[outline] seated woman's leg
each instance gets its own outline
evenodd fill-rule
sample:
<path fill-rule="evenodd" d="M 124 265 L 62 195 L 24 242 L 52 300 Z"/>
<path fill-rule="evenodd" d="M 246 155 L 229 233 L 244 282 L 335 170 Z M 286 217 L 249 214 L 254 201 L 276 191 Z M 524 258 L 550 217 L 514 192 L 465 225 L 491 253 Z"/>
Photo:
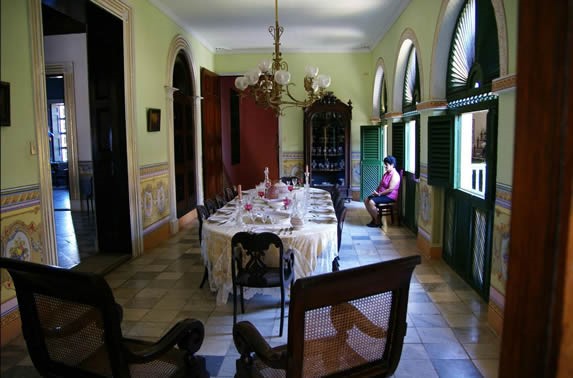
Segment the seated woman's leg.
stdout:
<path fill-rule="evenodd" d="M 378 196 L 371 199 L 370 201 L 372 202 L 373 206 L 373 214 L 369 212 L 370 214 L 373 218 L 373 222 L 372 222 L 367 226 L 374 227 L 379 227 L 382 225 L 378 223 L 378 209 L 377 207 L 379 204 L 390 203 L 394 202 L 394 200 L 385 195 L 381 195 L 383 196 Z"/>
<path fill-rule="evenodd" d="M 369 196 L 365 198 L 364 203 L 365 207 L 372 219 L 371 222 L 367 225 L 376 225 L 377 223 L 377 212 L 376 205 L 372 200 L 370 196 Z"/>

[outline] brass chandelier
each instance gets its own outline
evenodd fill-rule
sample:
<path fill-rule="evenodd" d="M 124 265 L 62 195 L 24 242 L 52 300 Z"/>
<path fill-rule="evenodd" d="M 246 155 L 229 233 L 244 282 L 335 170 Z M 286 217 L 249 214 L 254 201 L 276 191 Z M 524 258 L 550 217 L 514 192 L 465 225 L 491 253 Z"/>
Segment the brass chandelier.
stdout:
<path fill-rule="evenodd" d="M 260 62 L 257 67 L 248 71 L 242 76 L 236 78 L 235 85 L 244 95 L 253 97 L 256 104 L 263 107 L 272 109 L 278 116 L 282 115 L 284 109 L 292 107 L 307 107 L 324 96 L 325 90 L 330 84 L 331 80 L 330 76 L 318 73 L 318 68 L 310 65 L 305 68 L 304 88 L 307 94 L 305 100 L 297 100 L 291 93 L 289 87 L 296 85 L 290 82 L 291 76 L 288 70 L 288 63 L 282 60 L 282 55 L 280 51 L 280 38 L 284 30 L 279 24 L 278 17 L 278 0 L 275 0 L 275 26 L 269 26 L 268 30 L 274 40 L 274 51 L 272 59 L 265 59 Z"/>

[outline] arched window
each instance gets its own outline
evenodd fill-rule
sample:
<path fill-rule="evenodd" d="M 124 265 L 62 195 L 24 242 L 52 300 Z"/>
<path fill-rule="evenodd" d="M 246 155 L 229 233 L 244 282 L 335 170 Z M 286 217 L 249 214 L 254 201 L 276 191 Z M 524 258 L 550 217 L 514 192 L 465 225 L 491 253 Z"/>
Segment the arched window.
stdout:
<path fill-rule="evenodd" d="M 461 98 L 479 95 L 490 91 L 492 80 L 499 76 L 499 52 L 497 34 L 497 27 L 493 8 L 490 0 L 467 0 L 458 17 L 451 44 L 448 64 L 446 93 L 448 102 Z"/>
<path fill-rule="evenodd" d="M 388 111 L 387 102 L 387 92 L 386 79 L 385 74 L 382 79 L 382 85 L 380 91 L 380 98 L 379 109 L 380 113 L 379 114 L 381 119 L 385 117 L 384 116 L 387 112 Z"/>
<path fill-rule="evenodd" d="M 420 100 L 420 84 L 416 49 L 414 45 L 412 45 L 408 54 L 408 57 L 406 69 L 404 77 L 403 91 L 402 108 L 403 113 L 411 112 L 416 110 L 416 105 Z"/>

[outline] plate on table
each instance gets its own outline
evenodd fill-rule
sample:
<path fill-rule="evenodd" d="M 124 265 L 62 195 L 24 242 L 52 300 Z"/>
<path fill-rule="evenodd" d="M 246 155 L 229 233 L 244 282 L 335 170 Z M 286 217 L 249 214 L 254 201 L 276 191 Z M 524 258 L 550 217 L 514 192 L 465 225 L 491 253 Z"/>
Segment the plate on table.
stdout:
<path fill-rule="evenodd" d="M 315 217 L 310 218 L 310 222 L 311 221 L 319 223 L 336 223 L 336 218 L 331 216 L 320 215 Z"/>
<path fill-rule="evenodd" d="M 232 215 L 235 211 L 236 210 L 232 209 L 221 208 L 217 210 L 216 213 L 217 214 Z"/>
<path fill-rule="evenodd" d="M 278 229 L 274 229 L 269 227 L 253 227 L 251 230 L 251 232 L 256 233 L 270 232 L 271 233 L 277 233 Z"/>
<path fill-rule="evenodd" d="M 313 208 L 309 210 L 310 213 L 323 214 L 331 214 L 335 212 L 329 208 Z"/>
<path fill-rule="evenodd" d="M 207 222 L 212 223 L 218 223 L 220 224 L 230 220 L 231 218 L 230 216 L 226 215 L 219 215 L 221 216 L 215 215 L 211 215 L 207 220 Z"/>

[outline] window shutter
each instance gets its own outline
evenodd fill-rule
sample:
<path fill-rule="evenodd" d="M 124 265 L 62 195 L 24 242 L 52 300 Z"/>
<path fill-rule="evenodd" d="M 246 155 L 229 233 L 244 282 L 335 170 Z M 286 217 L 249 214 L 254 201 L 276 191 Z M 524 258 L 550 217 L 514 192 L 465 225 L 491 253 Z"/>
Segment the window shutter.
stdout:
<path fill-rule="evenodd" d="M 382 126 L 361 126 L 361 196 L 362 200 L 374 190 L 375 190 L 381 179 L 383 172 L 383 166 L 382 162 L 383 158 L 383 130 Z"/>
<path fill-rule="evenodd" d="M 448 188 L 452 186 L 453 166 L 453 152 L 454 120 L 453 116 L 437 116 L 428 118 L 428 184 L 434 186 L 439 186 Z"/>
<path fill-rule="evenodd" d="M 405 152 L 404 148 L 405 130 L 405 123 L 403 122 L 392 123 L 392 154 L 396 159 L 396 170 L 404 170 L 404 160 Z"/>

